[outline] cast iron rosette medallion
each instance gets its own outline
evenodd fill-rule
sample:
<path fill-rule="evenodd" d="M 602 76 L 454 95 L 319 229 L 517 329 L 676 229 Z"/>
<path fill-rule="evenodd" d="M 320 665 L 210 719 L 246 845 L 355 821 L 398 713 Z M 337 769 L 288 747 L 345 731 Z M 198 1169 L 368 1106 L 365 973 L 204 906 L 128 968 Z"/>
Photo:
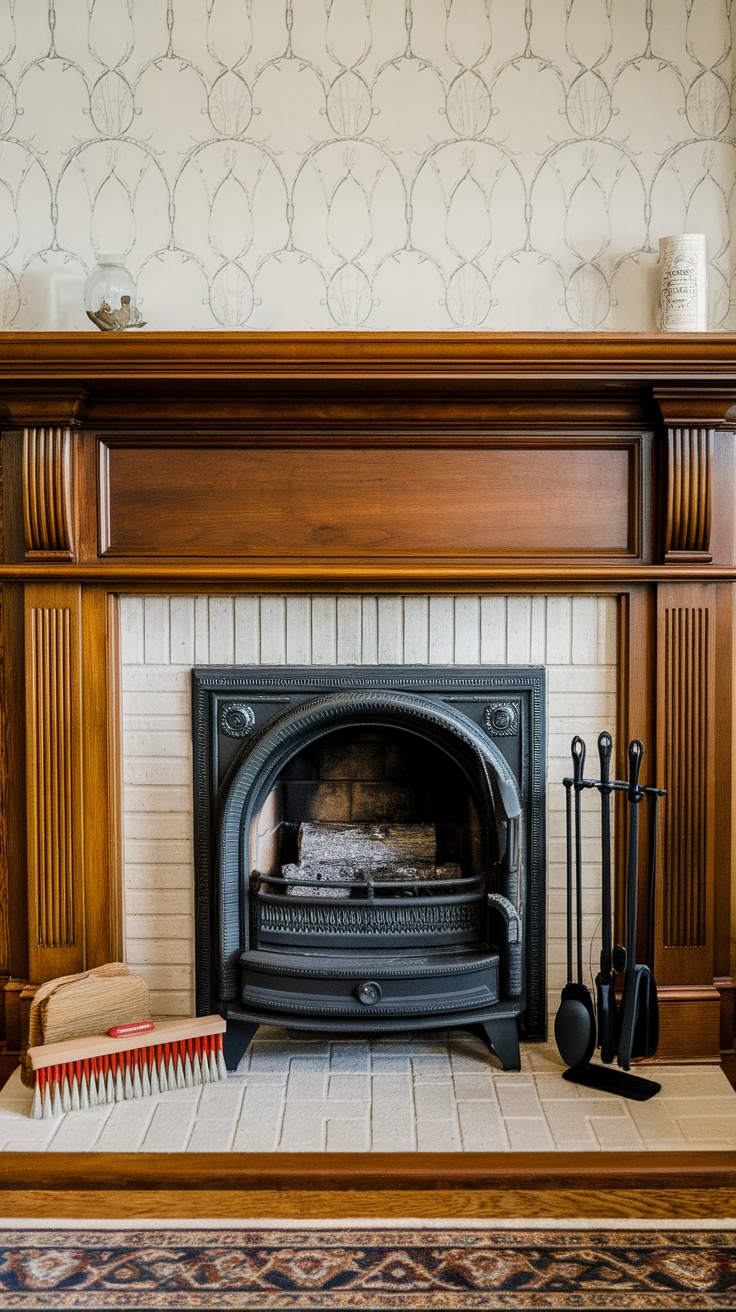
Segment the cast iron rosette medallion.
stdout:
<path fill-rule="evenodd" d="M 486 730 L 491 737 L 512 737 L 517 735 L 519 730 L 519 704 L 514 702 L 499 701 L 489 703 L 485 708 L 483 717 Z"/>
<path fill-rule="evenodd" d="M 255 726 L 255 715 L 252 707 L 247 703 L 231 702 L 222 707 L 220 711 L 220 729 L 226 735 L 233 738 L 245 738 L 250 734 Z"/>

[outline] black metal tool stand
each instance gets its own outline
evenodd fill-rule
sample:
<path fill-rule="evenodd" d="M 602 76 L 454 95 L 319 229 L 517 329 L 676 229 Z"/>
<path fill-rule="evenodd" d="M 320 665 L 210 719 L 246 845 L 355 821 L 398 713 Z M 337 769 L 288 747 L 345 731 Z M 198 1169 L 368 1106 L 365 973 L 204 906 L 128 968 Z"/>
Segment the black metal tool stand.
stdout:
<path fill-rule="evenodd" d="M 563 1074 L 563 1079 L 581 1086 L 600 1090 L 638 1101 L 647 1101 L 661 1091 L 661 1086 L 658 1082 L 640 1077 L 609 1065 L 592 1065 L 586 1062 L 568 1068 Z M 631 781 L 613 780 L 606 777 L 607 771 L 602 769 L 602 779 L 585 779 L 577 783 L 579 788 L 594 788 L 606 798 L 613 792 L 624 792 L 631 798 Z M 643 787 L 637 784 L 638 800 L 646 796 L 651 807 L 650 820 L 656 824 L 658 799 L 666 795 L 666 790 L 653 787 Z M 629 941 L 626 953 L 618 947 L 612 955 L 617 965 L 624 965 L 627 952 L 635 958 L 636 944 Z M 654 877 L 653 864 L 656 852 L 656 843 L 650 835 L 650 894 Z M 605 850 L 605 842 L 611 840 L 604 823 L 603 843 L 604 847 L 603 866 L 606 874 L 607 860 Z M 604 928 L 604 955 L 609 961 L 610 945 L 608 935 Z M 610 924 L 610 896 L 604 896 L 603 916 L 608 915 Z M 562 783 L 568 790 L 576 782 L 567 777 Z M 610 1061 L 615 1054 L 616 1041 L 614 1037 L 614 1052 L 607 1051 L 604 1056 Z M 650 919 L 649 941 L 652 942 Z M 634 856 L 630 853 L 630 866 Z M 600 965 L 604 966 L 603 957 Z"/>

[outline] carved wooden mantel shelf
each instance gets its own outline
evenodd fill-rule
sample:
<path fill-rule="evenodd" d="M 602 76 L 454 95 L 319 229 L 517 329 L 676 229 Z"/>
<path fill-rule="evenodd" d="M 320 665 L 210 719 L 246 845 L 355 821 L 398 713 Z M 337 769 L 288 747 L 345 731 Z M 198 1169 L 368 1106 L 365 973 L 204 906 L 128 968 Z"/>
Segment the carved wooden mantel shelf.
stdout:
<path fill-rule="evenodd" d="M 711 493 L 732 477 L 732 428 L 736 423 L 736 343 L 730 335 L 560 334 L 91 334 L 5 334 L 0 334 L 0 421 L 7 430 L 25 429 L 23 454 L 6 453 L 6 479 L 23 479 L 24 542 L 18 525 L 7 526 L 2 578 L 92 580 L 122 588 L 164 579 L 174 588 L 201 582 L 278 588 L 517 587 L 593 586 L 607 582 L 734 578 L 731 500 Z"/>
<path fill-rule="evenodd" d="M 734 660 L 736 339 L 728 335 L 546 334 L 146 334 L 0 334 L 0 426 L 4 429 L 2 475 L 2 779 L 4 827 L 0 827 L 0 963 L 6 974 L 37 981 L 113 958 L 120 952 L 120 810 L 116 595 L 122 591 L 583 591 L 613 594 L 620 609 L 618 742 L 640 735 L 647 742 L 650 768 L 668 789 L 655 926 L 655 968 L 662 993 L 662 1054 L 689 1059 L 733 1047 L 732 875 L 734 846 Z"/>

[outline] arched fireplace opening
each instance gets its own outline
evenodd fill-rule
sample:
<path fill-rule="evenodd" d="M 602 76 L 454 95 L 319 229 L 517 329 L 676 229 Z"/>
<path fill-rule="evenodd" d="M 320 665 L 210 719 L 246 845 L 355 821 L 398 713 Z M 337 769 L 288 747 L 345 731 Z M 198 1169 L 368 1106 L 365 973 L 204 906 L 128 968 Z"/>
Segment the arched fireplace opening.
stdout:
<path fill-rule="evenodd" d="M 295 697 L 268 696 L 260 670 L 248 701 L 225 696 L 214 671 L 195 671 L 195 731 L 210 781 L 198 794 L 213 799 L 207 821 L 216 851 L 207 868 L 216 911 L 200 918 L 198 961 L 216 984 L 216 1004 L 228 1018 L 228 1064 L 235 1066 L 259 1024 L 278 1024 L 301 1030 L 378 1034 L 429 1028 L 471 1027 L 483 1034 L 506 1068 L 519 1068 L 518 1021 L 527 1006 L 529 894 L 529 760 L 539 758 L 540 724 L 535 722 L 536 748 L 530 753 L 530 719 L 540 720 L 540 697 L 517 696 L 514 701 L 451 695 L 463 681 L 455 677 L 440 696 L 404 671 L 397 687 L 361 672 L 355 679 L 311 674 Z M 539 872 L 536 868 L 533 920 L 539 917 Z M 540 854 L 538 813 L 535 822 L 535 868 Z"/>

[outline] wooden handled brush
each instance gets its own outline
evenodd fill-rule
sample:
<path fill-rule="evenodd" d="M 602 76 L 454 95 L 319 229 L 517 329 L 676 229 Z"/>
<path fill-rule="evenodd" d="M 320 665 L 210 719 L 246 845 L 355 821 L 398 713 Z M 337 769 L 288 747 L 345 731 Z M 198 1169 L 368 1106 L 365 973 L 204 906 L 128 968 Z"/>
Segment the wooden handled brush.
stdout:
<path fill-rule="evenodd" d="M 31 1117 L 38 1119 L 52 1117 L 67 1112 L 227 1079 L 223 1050 L 223 1035 L 227 1023 L 219 1014 L 193 1019 L 157 1022 L 154 1028 L 144 1033 L 101 1035 L 33 1047 L 27 1051 L 35 1076 Z"/>

